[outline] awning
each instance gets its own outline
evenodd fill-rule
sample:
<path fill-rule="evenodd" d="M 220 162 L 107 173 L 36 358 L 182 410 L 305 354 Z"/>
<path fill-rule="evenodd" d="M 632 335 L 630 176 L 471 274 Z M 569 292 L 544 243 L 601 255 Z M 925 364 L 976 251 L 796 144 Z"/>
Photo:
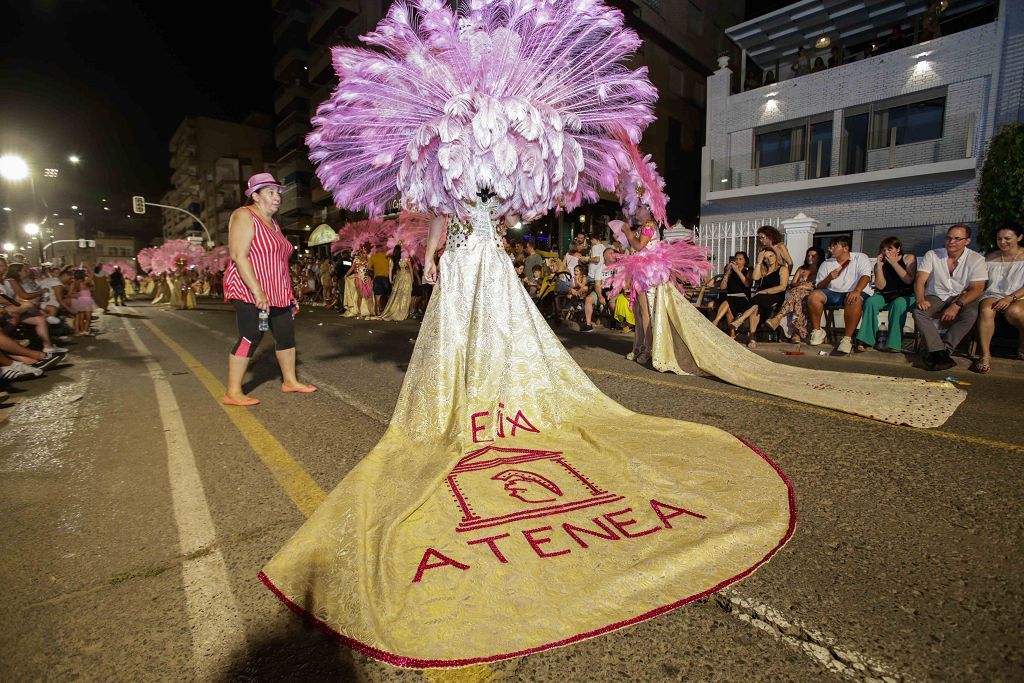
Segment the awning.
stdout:
<path fill-rule="evenodd" d="M 929 4 L 924 0 L 803 0 L 727 29 L 725 33 L 763 69 L 774 69 L 776 62 L 789 64 L 801 46 L 806 47 L 811 55 L 827 54 L 828 45 L 850 46 L 889 36 L 894 26 L 901 23 L 905 29 L 920 21 Z M 942 19 L 992 4 L 992 0 L 961 0 L 949 2 Z M 815 43 L 826 37 L 816 49 Z"/>
<path fill-rule="evenodd" d="M 306 245 L 311 247 L 333 243 L 337 238 L 337 234 L 328 224 L 321 224 L 311 233 Z"/>

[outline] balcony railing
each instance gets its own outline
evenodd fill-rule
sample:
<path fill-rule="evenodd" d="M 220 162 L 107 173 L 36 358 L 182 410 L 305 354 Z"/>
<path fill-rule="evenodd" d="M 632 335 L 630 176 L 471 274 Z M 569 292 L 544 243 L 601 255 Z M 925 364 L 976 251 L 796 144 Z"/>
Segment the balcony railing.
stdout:
<path fill-rule="evenodd" d="M 820 141 L 806 148 L 800 160 L 772 165 L 763 164 L 758 153 L 739 155 L 711 161 L 710 192 L 738 189 L 788 182 L 812 181 L 817 179 L 930 164 L 975 157 L 977 115 L 972 112 L 965 115 L 946 117 L 942 137 L 922 141 L 899 144 L 900 131 L 894 127 L 888 129 L 888 134 L 875 139 L 888 141 L 887 145 L 869 145 L 873 137 L 866 134 L 853 139 L 844 131 L 840 138 L 838 161 L 831 152 L 831 144 Z"/>

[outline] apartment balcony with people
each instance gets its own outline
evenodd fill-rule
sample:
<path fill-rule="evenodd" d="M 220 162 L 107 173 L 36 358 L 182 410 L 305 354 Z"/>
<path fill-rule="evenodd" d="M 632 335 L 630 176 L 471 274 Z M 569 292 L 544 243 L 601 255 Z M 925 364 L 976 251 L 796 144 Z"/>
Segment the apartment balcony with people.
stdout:
<path fill-rule="evenodd" d="M 708 201 L 927 176 L 974 175 L 992 127 L 990 112 L 995 108 L 993 79 L 1000 65 L 996 23 L 986 20 L 967 27 L 966 19 L 991 19 L 994 10 L 991 2 L 973 2 L 971 12 L 963 4 L 947 7 L 944 12 L 960 11 L 961 30 L 928 40 L 808 72 L 788 80 L 735 93 L 736 73 L 725 57 L 720 59 L 720 69 L 708 79 L 707 142 L 704 152 L 703 200 Z M 729 34 L 751 43 L 740 43 L 749 59 L 768 58 L 767 65 L 799 50 L 799 39 L 829 29 L 823 36 L 882 35 L 893 13 L 904 17 L 920 15 L 916 3 L 897 3 L 880 8 L 870 2 L 801 2 L 729 30 Z M 802 26 L 813 14 L 819 18 L 809 26 Z"/>

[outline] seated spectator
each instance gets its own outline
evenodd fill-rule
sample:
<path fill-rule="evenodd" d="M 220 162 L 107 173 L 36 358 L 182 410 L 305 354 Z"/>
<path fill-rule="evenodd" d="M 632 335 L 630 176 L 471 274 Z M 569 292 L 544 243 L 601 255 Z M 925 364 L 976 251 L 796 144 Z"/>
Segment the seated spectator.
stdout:
<path fill-rule="evenodd" d="M 844 313 L 844 333 L 835 351 L 841 354 L 849 354 L 852 350 L 852 336 L 859 323 L 863 308 L 863 302 L 873 291 L 869 284 L 872 271 L 871 261 L 863 252 L 850 252 L 850 239 L 845 236 L 836 236 L 829 246 L 830 258 L 823 263 L 816 276 L 816 290 L 807 297 L 807 305 L 812 329 L 809 341 L 810 345 L 815 346 L 822 344 L 826 336 L 821 327 L 822 315 L 826 306 L 842 306 Z"/>
<path fill-rule="evenodd" d="M 724 268 L 721 288 L 725 290 L 725 296 L 720 303 L 713 324 L 718 326 L 724 317 L 729 325 L 729 331 L 730 337 L 735 338 L 736 331 L 731 325 L 735 317 L 741 314 L 748 308 L 751 284 L 749 262 L 749 258 L 745 251 L 738 251 Z"/>
<path fill-rule="evenodd" d="M 806 341 L 808 337 L 808 320 L 806 302 L 807 297 L 814 291 L 817 272 L 822 260 L 822 251 L 816 247 L 809 247 L 805 253 L 805 262 L 797 269 L 782 305 L 776 315 L 766 321 L 767 326 L 774 330 L 786 323 L 784 331 L 790 337 L 796 336 L 800 341 Z"/>
<path fill-rule="evenodd" d="M 525 276 L 525 282 L 527 290 L 531 297 L 535 299 L 538 298 L 538 294 L 540 289 L 540 285 L 543 279 L 543 268 L 539 263 L 532 266 L 532 272 Z"/>
<path fill-rule="evenodd" d="M 71 267 L 68 266 L 55 273 L 51 271 L 56 269 L 47 270 L 47 275 L 38 282 L 44 293 L 40 300 L 40 308 L 47 317 L 47 321 L 52 325 L 60 324 L 59 314 L 63 311 L 62 304 L 66 295 L 66 288 L 71 280 Z"/>
<path fill-rule="evenodd" d="M 785 265 L 788 269 L 792 269 L 794 262 L 788 248 L 785 244 L 783 235 L 779 230 L 769 225 L 764 225 L 759 228 L 756 234 L 761 248 L 770 248 L 775 252 L 781 265 Z"/>
<path fill-rule="evenodd" d="M 789 268 L 781 263 L 777 254 L 770 248 L 766 248 L 759 254 L 753 273 L 754 286 L 752 290 L 757 292 L 750 301 L 751 306 L 730 325 L 737 332 L 743 323 L 749 318 L 748 348 L 757 348 L 756 333 L 761 321 L 768 318 L 783 301 L 789 278 Z"/>
<path fill-rule="evenodd" d="M 860 352 L 875 345 L 878 326 L 878 313 L 888 308 L 888 336 L 884 350 L 894 353 L 902 353 L 903 345 L 902 335 L 908 313 L 914 304 L 913 285 L 917 270 L 916 257 L 912 254 L 904 254 L 900 240 L 895 237 L 888 237 L 882 240 L 874 268 L 874 293 L 865 300 L 863 313 L 856 339 L 856 350 Z"/>
<path fill-rule="evenodd" d="M 842 52 L 841 48 L 837 45 L 833 44 L 830 51 L 830 56 L 827 65 L 829 69 L 840 65 L 843 63 Z"/>
<path fill-rule="evenodd" d="M 610 281 L 606 287 L 607 277 L 605 271 L 606 266 L 610 264 L 614 251 L 609 249 L 602 249 L 600 259 L 596 269 L 591 265 L 588 269 L 588 280 L 593 278 L 591 290 L 584 302 L 584 324 L 580 331 L 591 331 L 593 327 L 593 320 L 594 312 L 604 309 L 609 305 L 608 298 L 611 288 Z"/>
<path fill-rule="evenodd" d="M 971 369 L 982 374 L 989 372 L 991 359 L 991 342 L 995 329 L 996 315 L 1004 315 L 1006 320 L 1018 330 L 1018 344 L 1017 359 L 1024 360 L 1024 287 L 1024 248 L 1021 243 L 1023 231 L 1019 225 L 1001 227 L 996 234 L 997 249 L 986 256 L 986 264 L 988 275 L 988 285 L 981 297 L 978 318 L 978 335 L 982 355 Z"/>
<path fill-rule="evenodd" d="M 587 269 L 585 265 L 581 264 L 577 264 L 572 278 L 570 291 L 566 298 L 566 302 L 569 307 L 565 314 L 565 318 L 568 319 L 573 311 L 577 306 L 583 309 L 585 300 L 591 292 L 591 288 L 587 274 Z M 583 324 L 580 331 L 585 332 L 591 329 L 585 329 L 587 325 Z"/>
<path fill-rule="evenodd" d="M 984 257 L 979 253 L 966 248 L 971 240 L 971 228 L 963 224 L 955 224 L 948 229 L 945 239 L 946 247 L 929 251 L 918 266 L 915 282 L 916 309 L 913 314 L 916 328 L 924 341 L 925 354 L 924 362 L 926 369 L 933 371 L 956 367 L 950 355 L 973 326 L 978 316 L 978 301 L 984 290 L 988 274 Z M 946 341 L 941 338 L 936 322 L 948 326 Z"/>

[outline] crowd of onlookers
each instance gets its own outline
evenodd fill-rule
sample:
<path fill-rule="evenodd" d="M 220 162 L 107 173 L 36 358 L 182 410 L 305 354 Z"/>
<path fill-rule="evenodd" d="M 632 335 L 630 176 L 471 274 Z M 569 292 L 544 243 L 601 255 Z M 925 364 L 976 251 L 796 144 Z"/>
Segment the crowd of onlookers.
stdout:
<path fill-rule="evenodd" d="M 69 350 L 62 345 L 74 337 L 91 335 L 92 313 L 96 306 L 93 294 L 96 286 L 93 272 L 83 268 L 51 266 L 47 263 L 33 268 L 23 256 L 16 255 L 9 260 L 0 256 L 0 391 L 13 381 L 42 375 L 65 358 Z M 104 278 L 103 283 L 110 293 L 109 282 Z"/>
<path fill-rule="evenodd" d="M 611 281 L 606 270 L 614 254 L 621 253 L 622 249 L 616 241 L 607 242 L 597 235 L 591 235 L 581 232 L 574 236 L 564 254 L 554 251 L 538 250 L 535 241 L 529 238 L 506 240 L 506 248 L 518 276 L 544 316 L 559 323 L 576 321 L 581 332 L 592 331 L 596 322 L 610 328 L 631 332 L 635 324 L 627 295 L 620 292 L 613 294 Z"/>
<path fill-rule="evenodd" d="M 875 258 L 852 250 L 849 237 L 838 236 L 829 243 L 827 259 L 819 248 L 808 248 L 802 264 L 796 267 L 779 231 L 768 225 L 757 231 L 760 248 L 753 264 L 745 251 L 737 252 L 701 299 L 716 326 L 726 322 L 729 334 L 734 337 L 746 326 L 749 346 L 756 347 L 763 329 L 818 347 L 828 337 L 822 323 L 842 310 L 842 327 L 836 330 L 836 354 L 859 352 L 872 348 L 897 353 L 904 352 L 904 331 L 908 316 L 912 316 L 915 334 L 919 335 L 925 367 L 933 371 L 954 367 L 951 355 L 975 329 L 980 352 L 971 369 L 984 374 L 990 370 L 992 341 L 999 318 L 1018 331 L 1018 359 L 1024 359 L 1024 250 L 1020 225 L 1006 225 L 996 231 L 996 247 L 987 256 L 968 248 L 973 238 L 971 227 L 958 223 L 947 230 L 944 247 L 928 251 L 921 259 L 904 251 L 897 237 L 885 237 Z M 880 315 L 884 310 L 887 315 L 885 334 L 880 332 Z"/>

